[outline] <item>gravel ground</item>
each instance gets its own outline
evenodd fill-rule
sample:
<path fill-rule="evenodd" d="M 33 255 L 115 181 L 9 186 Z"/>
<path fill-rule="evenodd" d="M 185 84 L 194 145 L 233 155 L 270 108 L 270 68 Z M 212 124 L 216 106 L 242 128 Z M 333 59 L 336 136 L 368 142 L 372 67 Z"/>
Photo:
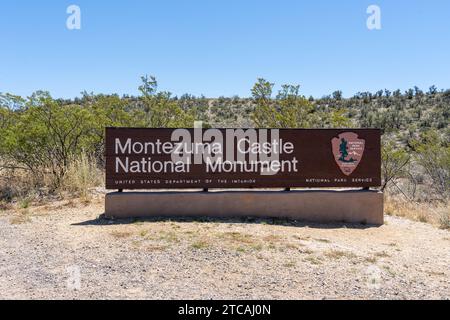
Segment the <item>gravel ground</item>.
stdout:
<path fill-rule="evenodd" d="M 0 299 L 323 299 L 450 299 L 450 232 L 425 224 L 387 216 L 387 225 L 376 228 L 352 225 L 320 225 L 274 220 L 194 220 L 110 221 L 99 218 L 104 210 L 99 199 L 88 205 L 67 201 L 34 208 L 0 212 Z"/>

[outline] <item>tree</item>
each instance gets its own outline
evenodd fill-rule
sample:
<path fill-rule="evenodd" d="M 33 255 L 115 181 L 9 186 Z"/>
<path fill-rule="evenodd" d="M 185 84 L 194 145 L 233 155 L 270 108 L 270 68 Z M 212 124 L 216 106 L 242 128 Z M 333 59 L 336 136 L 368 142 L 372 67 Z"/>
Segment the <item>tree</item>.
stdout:
<path fill-rule="evenodd" d="M 405 93 L 405 94 L 409 100 L 413 99 L 415 91 L 412 89 L 408 89 Z"/>
<path fill-rule="evenodd" d="M 303 96 L 299 94 L 300 85 L 283 85 L 281 90 L 279 91 L 275 101 L 276 109 L 275 116 L 273 120 L 272 126 L 279 128 L 308 128 L 314 126 L 318 126 L 320 123 L 320 117 L 311 103 Z"/>
<path fill-rule="evenodd" d="M 104 164 L 104 151 L 105 127 L 141 127 L 145 126 L 145 115 L 143 111 L 135 107 L 130 106 L 128 99 L 120 97 L 116 95 L 89 95 L 88 98 L 85 94 L 84 99 L 90 102 L 87 104 L 88 110 L 92 116 L 91 126 L 89 134 L 85 138 L 83 146 L 84 150 L 91 156 L 94 156 L 99 164 Z"/>
<path fill-rule="evenodd" d="M 255 84 L 252 89 L 252 94 L 253 100 L 256 106 L 252 118 L 256 126 L 260 128 L 268 128 L 274 126 L 274 119 L 276 114 L 276 110 L 273 104 L 272 96 L 272 92 L 274 84 L 267 81 L 265 79 L 259 78 Z"/>
<path fill-rule="evenodd" d="M 446 102 L 450 102 L 450 89 L 445 91 L 444 90 L 443 97 Z"/>
<path fill-rule="evenodd" d="M 414 93 L 416 97 L 418 97 L 423 96 L 423 92 L 419 87 L 415 86 L 414 89 Z"/>
<path fill-rule="evenodd" d="M 338 101 L 342 100 L 343 95 L 342 91 L 338 90 L 340 91 L 337 91 L 333 92 L 332 96 L 334 97 L 332 98 Z"/>
<path fill-rule="evenodd" d="M 401 91 L 398 89 L 393 92 L 393 96 L 397 98 L 401 96 Z"/>
<path fill-rule="evenodd" d="M 347 127 L 351 126 L 351 122 L 346 116 L 347 110 L 343 108 L 327 108 L 324 110 L 320 110 L 313 104 L 311 100 L 300 94 L 300 85 L 283 84 L 274 100 L 272 97 L 272 92 L 274 84 L 269 82 L 264 79 L 259 79 L 252 89 L 253 101 L 256 105 L 252 118 L 256 126 L 260 128 L 308 128 L 315 127 L 319 128 L 342 127 Z M 321 99 L 326 101 L 332 97 Z"/>
<path fill-rule="evenodd" d="M 167 92 L 157 92 L 158 84 L 155 77 L 151 76 L 145 76 L 141 78 L 143 84 L 138 88 L 142 94 L 142 100 L 144 107 L 143 109 L 145 114 L 145 127 L 161 128 L 192 127 L 195 120 L 193 114 L 183 110 L 171 97 L 171 93 Z"/>
<path fill-rule="evenodd" d="M 31 96 L 27 102 L 24 111 L 15 114 L 16 118 L 8 127 L 2 130 L 3 138 L 0 143 L 0 149 L 4 158 L 13 161 L 18 166 L 31 172 L 37 181 L 45 172 L 50 172 L 53 178 L 51 185 L 51 190 L 55 190 L 60 184 L 61 180 L 64 176 L 71 157 L 81 152 L 83 141 L 89 134 L 91 116 L 86 108 L 78 105 L 62 105 L 53 100 L 47 92 L 37 92 Z"/>
<path fill-rule="evenodd" d="M 436 86 L 434 85 L 430 87 L 428 93 L 430 95 L 435 95 L 437 92 L 438 91 Z"/>
<path fill-rule="evenodd" d="M 396 147 L 394 142 L 390 140 L 383 140 L 382 149 L 382 175 L 383 181 L 382 188 L 383 192 L 391 183 L 395 185 L 398 179 L 405 176 L 406 174 L 407 165 L 409 164 L 411 159 L 407 152 L 404 149 Z"/>

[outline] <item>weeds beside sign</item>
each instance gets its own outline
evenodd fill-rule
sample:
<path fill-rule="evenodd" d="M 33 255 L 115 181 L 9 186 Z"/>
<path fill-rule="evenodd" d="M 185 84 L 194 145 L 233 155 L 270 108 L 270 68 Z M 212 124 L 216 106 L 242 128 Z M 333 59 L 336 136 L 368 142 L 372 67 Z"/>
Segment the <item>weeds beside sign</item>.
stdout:
<path fill-rule="evenodd" d="M 106 189 L 173 189 L 196 188 L 268 188 L 313 187 L 376 187 L 381 185 L 381 131 L 374 129 L 324 130 L 282 129 L 154 129 L 106 128 Z"/>

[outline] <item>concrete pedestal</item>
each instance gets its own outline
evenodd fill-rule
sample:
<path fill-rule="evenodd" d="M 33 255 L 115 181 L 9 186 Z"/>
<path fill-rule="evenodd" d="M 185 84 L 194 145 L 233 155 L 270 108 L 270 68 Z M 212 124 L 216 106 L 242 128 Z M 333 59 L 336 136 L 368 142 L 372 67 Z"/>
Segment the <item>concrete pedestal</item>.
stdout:
<path fill-rule="evenodd" d="M 338 222 L 353 223 L 362 223 L 374 225 L 383 225 L 384 219 L 383 193 L 377 191 L 361 190 L 346 190 L 342 191 L 326 190 L 318 190 L 316 191 L 292 191 L 288 192 L 266 191 L 236 191 L 214 192 L 134 192 L 112 193 L 106 195 L 106 205 L 105 215 L 110 218 L 157 217 L 259 217 L 288 218 L 297 220 L 324 223 Z"/>

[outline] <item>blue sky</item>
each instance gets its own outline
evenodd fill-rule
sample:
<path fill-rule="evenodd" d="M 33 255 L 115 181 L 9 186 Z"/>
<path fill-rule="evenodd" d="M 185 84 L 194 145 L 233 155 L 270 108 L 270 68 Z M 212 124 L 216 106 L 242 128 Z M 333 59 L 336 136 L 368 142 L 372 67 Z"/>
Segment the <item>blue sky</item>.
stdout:
<path fill-rule="evenodd" d="M 348 96 L 360 91 L 374 91 L 378 89 L 405 89 L 416 85 L 425 89 L 434 84 L 441 88 L 450 89 L 450 0 L 317 0 L 313 1 L 287 0 L 127 0 L 71 0 L 1 0 L 0 5 L 0 91 L 26 95 L 40 89 L 49 90 L 54 97 L 73 98 L 84 90 L 103 93 L 137 94 L 140 76 L 146 74 L 157 75 L 161 89 L 178 94 L 188 93 L 210 97 L 240 95 L 249 97 L 251 88 L 258 77 L 263 77 L 279 85 L 286 83 L 300 84 L 302 93 L 319 97 L 338 89 Z M 366 28 L 366 8 L 373 3 L 381 7 L 382 30 L 371 31 Z M 66 28 L 67 8 L 71 3 L 81 7 L 82 30 L 71 31 Z"/>

